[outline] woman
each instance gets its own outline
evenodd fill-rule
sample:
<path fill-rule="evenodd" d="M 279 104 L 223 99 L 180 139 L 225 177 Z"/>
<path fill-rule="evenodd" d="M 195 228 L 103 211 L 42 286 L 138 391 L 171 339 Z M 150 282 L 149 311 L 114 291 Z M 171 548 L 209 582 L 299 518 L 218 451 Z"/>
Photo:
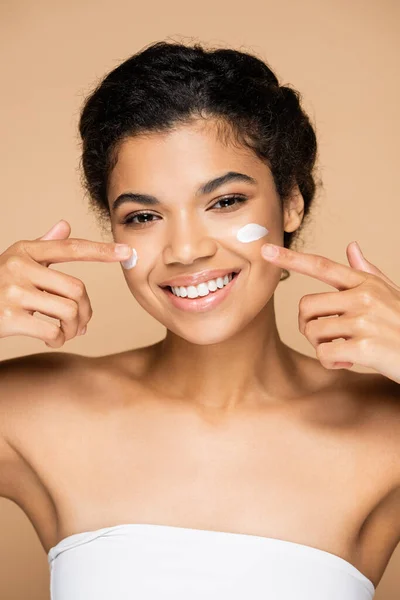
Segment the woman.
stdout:
<path fill-rule="evenodd" d="M 156 344 L 111 355 L 90 357 L 64 352 L 45 352 L 1 362 L 1 450 L 0 493 L 18 504 L 31 520 L 49 558 L 52 600 L 214 598 L 361 600 L 372 598 L 400 536 L 399 448 L 400 412 L 397 350 L 378 353 L 388 370 L 362 355 L 363 331 L 355 329 L 368 314 L 384 314 L 386 330 L 393 332 L 398 312 L 399 289 L 370 263 L 364 262 L 354 245 L 348 252 L 350 267 L 294 251 L 315 194 L 316 137 L 311 124 L 300 105 L 300 93 L 281 85 L 269 67 L 256 57 L 239 51 L 160 42 L 131 57 L 107 75 L 85 102 L 79 124 L 83 145 L 83 182 L 100 223 L 109 223 L 115 243 L 128 245 L 128 253 L 117 255 L 112 244 L 70 238 L 71 227 L 63 220 L 41 239 L 19 241 L 1 254 L 1 335 L 29 335 L 57 349 L 84 330 L 93 313 L 82 281 L 46 267 L 53 263 L 75 260 L 120 261 L 127 285 L 141 306 L 166 327 L 166 337 Z M 301 354 L 281 341 L 275 320 L 274 292 L 286 265 L 332 284 L 338 290 L 301 302 L 298 327 L 316 348 L 317 359 Z M 268 241 L 282 249 L 275 262 L 261 253 Z M 362 374 L 348 370 L 355 363 L 376 367 L 376 373 Z M 380 293 L 379 311 L 365 290 L 366 284 Z M 59 326 L 34 316 L 34 311 L 58 318 Z"/>

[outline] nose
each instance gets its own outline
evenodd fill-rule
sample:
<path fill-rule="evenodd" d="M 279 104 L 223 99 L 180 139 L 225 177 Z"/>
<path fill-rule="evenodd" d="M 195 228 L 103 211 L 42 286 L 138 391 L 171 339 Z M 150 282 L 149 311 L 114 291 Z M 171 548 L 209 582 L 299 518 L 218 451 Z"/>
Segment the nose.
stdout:
<path fill-rule="evenodd" d="M 215 254 L 217 247 L 216 241 L 210 236 L 203 224 L 199 222 L 198 218 L 195 217 L 191 219 L 187 218 L 181 218 L 179 222 L 170 227 L 168 234 L 168 240 L 163 252 L 164 264 L 178 263 L 185 264 L 191 264 L 200 258 L 204 258 L 212 256 Z"/>

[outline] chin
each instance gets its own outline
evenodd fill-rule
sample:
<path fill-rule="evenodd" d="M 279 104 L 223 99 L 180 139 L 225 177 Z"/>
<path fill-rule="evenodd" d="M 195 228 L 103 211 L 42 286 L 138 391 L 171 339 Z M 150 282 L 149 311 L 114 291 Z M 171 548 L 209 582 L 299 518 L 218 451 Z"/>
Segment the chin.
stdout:
<path fill-rule="evenodd" d="M 203 332 L 196 335 L 191 332 L 191 335 L 187 335 L 177 334 L 188 342 L 194 345 L 205 346 L 209 346 L 222 343 L 224 342 L 232 336 L 223 332 L 219 335 L 214 332 Z"/>
<path fill-rule="evenodd" d="M 132 291 L 133 295 L 142 308 L 170 332 L 189 343 L 202 346 L 209 346 L 222 343 L 234 337 L 255 319 L 266 307 L 271 297 L 266 299 L 264 295 L 259 297 L 253 297 L 251 304 L 236 301 L 224 309 L 216 309 L 198 313 L 183 312 L 181 317 L 179 313 L 174 314 L 169 310 L 154 304 L 150 299 Z"/>
<path fill-rule="evenodd" d="M 221 317 L 216 323 L 214 319 L 207 322 L 206 320 L 190 323 L 181 324 L 173 323 L 163 323 L 169 332 L 185 340 L 189 343 L 201 346 L 209 346 L 222 343 L 234 337 L 239 331 L 245 327 L 245 323 L 239 321 L 235 318 L 232 322 L 227 314 L 225 319 Z"/>

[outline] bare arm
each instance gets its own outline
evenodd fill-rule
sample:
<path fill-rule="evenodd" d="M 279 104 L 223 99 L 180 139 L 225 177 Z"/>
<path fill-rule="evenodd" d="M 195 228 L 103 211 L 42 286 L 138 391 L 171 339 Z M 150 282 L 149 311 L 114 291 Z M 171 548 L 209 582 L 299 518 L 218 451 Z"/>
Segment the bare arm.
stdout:
<path fill-rule="evenodd" d="M 63 352 L 44 352 L 0 361 L 0 496 L 16 501 L 21 487 L 21 475 L 26 469 L 24 458 L 20 455 L 14 442 L 17 438 L 18 426 L 19 419 L 23 418 L 24 408 L 33 402 L 39 402 L 49 393 L 53 393 L 70 372 L 70 367 L 79 359 L 79 355 Z"/>

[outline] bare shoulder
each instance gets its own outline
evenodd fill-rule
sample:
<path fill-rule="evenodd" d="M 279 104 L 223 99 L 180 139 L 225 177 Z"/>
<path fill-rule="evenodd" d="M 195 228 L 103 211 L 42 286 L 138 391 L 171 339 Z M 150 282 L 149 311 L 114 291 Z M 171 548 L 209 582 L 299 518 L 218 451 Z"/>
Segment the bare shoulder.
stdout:
<path fill-rule="evenodd" d="M 0 408 L 6 421 L 13 416 L 19 406 L 23 403 L 27 405 L 32 402 L 36 402 L 38 398 L 44 398 L 48 392 L 61 388 L 58 386 L 70 385 L 73 380 L 73 374 L 85 368 L 89 357 L 63 352 L 43 352 L 4 360 L 0 362 Z"/>
<path fill-rule="evenodd" d="M 127 382 L 132 385 L 140 376 L 141 371 L 147 366 L 147 348 L 140 348 L 125 352 L 96 357 L 64 352 L 44 352 L 0 361 L 0 428 L 7 438 L 7 432 L 12 433 L 14 421 L 23 419 L 28 421 L 30 416 L 35 422 L 55 405 L 61 416 L 63 407 L 67 408 L 78 403 L 83 408 L 86 402 L 90 404 L 99 393 L 109 394 L 117 383 Z"/>
<path fill-rule="evenodd" d="M 376 375 L 376 383 L 375 410 L 378 422 L 381 426 L 388 444 L 394 449 L 393 457 L 394 465 L 394 470 L 396 474 L 396 499 L 398 511 L 399 533 L 400 536 L 400 384 L 380 375 Z"/>
<path fill-rule="evenodd" d="M 0 362 L 0 496 L 14 500 L 19 483 L 18 475 L 23 475 L 22 471 L 28 468 L 29 459 L 19 452 L 19 441 L 22 436 L 29 435 L 29 427 L 33 428 L 38 426 L 45 417 L 46 412 L 45 408 L 47 399 L 59 400 L 66 396 L 65 390 L 73 385 L 74 375 L 82 371 L 87 360 L 85 356 L 62 352 L 46 352 L 7 359 Z"/>
<path fill-rule="evenodd" d="M 380 423 L 387 433 L 400 434 L 400 384 L 380 374 L 365 374 L 360 376 L 359 383 L 355 385 L 360 398 L 360 402 L 364 403 L 369 412 L 371 417 L 378 427 Z"/>
<path fill-rule="evenodd" d="M 55 352 L 45 352 L 11 358 L 0 361 L 0 378 L 8 383 L 12 383 L 16 375 L 21 382 L 21 377 L 25 380 L 35 376 L 49 369 L 62 367 L 63 368 L 69 365 L 76 364 L 87 358 L 83 356 L 71 353 L 53 351 Z"/>
<path fill-rule="evenodd" d="M 398 524 L 399 538 L 400 540 L 400 384 L 380 374 L 363 374 L 355 384 L 361 411 L 364 410 L 367 435 L 365 439 L 366 443 L 371 442 L 371 448 L 380 448 L 382 461 L 380 468 L 384 469 L 384 460 L 387 469 L 391 476 L 389 480 L 392 484 L 388 490 L 388 504 L 391 508 L 396 505 L 397 515 L 392 514 Z"/>
<path fill-rule="evenodd" d="M 126 352 L 95 357 L 65 352 L 44 352 L 0 361 L 0 432 L 1 456 L 13 456 L 12 448 L 16 448 L 19 440 L 29 440 L 31 432 L 43 430 L 47 426 L 57 426 L 61 432 L 64 426 L 64 420 L 69 417 L 76 419 L 85 414 L 85 410 L 103 404 L 113 396 L 113 390 L 124 384 L 128 384 L 131 389 L 147 361 L 147 348 L 140 348 Z"/>
<path fill-rule="evenodd" d="M 399 384 L 380 374 L 355 374 L 352 387 L 355 398 L 359 404 L 360 410 L 364 413 L 366 424 L 372 434 L 379 436 L 388 448 L 392 448 L 394 452 L 398 453 L 397 470 L 399 474 L 399 485 L 400 483 L 400 384 Z"/>
<path fill-rule="evenodd" d="M 364 556 L 372 564 L 370 571 L 373 575 L 374 579 L 378 584 L 392 555 L 400 541 L 400 385 L 380 374 L 354 374 L 354 393 L 364 425 L 360 431 L 362 445 L 365 455 L 365 465 L 364 473 L 368 473 L 371 486 L 373 502 L 371 504 L 371 509 L 360 530 L 359 539 L 360 556 Z M 376 489 L 380 492 L 375 494 Z"/>

